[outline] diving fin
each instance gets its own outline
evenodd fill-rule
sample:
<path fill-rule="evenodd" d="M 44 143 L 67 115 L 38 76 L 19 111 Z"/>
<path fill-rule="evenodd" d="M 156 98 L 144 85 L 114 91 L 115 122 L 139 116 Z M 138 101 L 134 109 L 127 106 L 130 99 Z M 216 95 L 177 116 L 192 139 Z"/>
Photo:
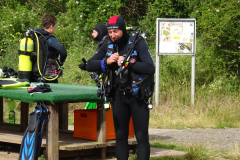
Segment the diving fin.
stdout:
<path fill-rule="evenodd" d="M 30 113 L 30 118 L 28 126 L 23 136 L 21 147 L 20 149 L 19 160 L 37 160 L 40 152 L 41 147 L 42 139 L 43 132 L 48 119 L 48 115 L 49 113 L 47 108 L 43 102 L 40 103 L 39 102 L 32 113 Z"/>
<path fill-rule="evenodd" d="M 15 89 L 26 88 L 30 86 L 30 84 L 28 80 L 26 79 L 9 78 L 8 78 L 0 78 L 0 89 Z"/>

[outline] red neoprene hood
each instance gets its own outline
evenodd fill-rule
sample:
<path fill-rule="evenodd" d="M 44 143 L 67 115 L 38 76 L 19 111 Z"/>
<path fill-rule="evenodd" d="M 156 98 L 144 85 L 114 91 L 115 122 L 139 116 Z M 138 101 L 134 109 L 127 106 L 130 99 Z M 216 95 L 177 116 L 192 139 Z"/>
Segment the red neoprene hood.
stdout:
<path fill-rule="evenodd" d="M 123 31 L 126 30 L 125 23 L 122 17 L 118 16 L 112 16 L 109 20 L 107 26 L 108 31 L 110 29 L 119 29 Z"/>

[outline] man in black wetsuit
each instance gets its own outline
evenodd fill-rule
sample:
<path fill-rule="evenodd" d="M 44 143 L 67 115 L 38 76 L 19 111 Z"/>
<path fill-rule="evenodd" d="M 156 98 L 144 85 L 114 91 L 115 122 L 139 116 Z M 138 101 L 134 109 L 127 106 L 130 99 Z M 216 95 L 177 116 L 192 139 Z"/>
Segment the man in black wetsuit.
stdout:
<path fill-rule="evenodd" d="M 39 64 L 40 62 L 40 69 L 37 63 L 37 58 L 33 63 L 33 74 L 32 81 L 34 82 L 38 82 L 40 77 L 41 77 L 41 74 L 43 74 L 43 76 L 48 76 L 47 79 L 49 80 L 44 80 L 44 82 L 51 83 L 58 83 L 58 79 L 54 78 L 56 77 L 58 70 L 57 72 L 58 65 L 62 66 L 65 61 L 67 57 L 67 52 L 66 48 L 52 35 L 55 33 L 56 25 L 56 17 L 52 15 L 48 14 L 43 16 L 42 21 L 42 25 L 43 29 L 34 29 L 34 32 L 37 33 L 39 39 L 40 53 Z M 45 68 L 45 72 L 40 74 L 39 71 L 42 72 L 44 71 L 44 66 Z M 46 67 L 45 65 L 46 62 Z M 46 74 L 47 71 L 47 75 Z"/>
<path fill-rule="evenodd" d="M 113 74 L 114 85 L 112 98 L 113 102 L 113 114 L 114 124 L 116 136 L 116 154 L 118 160 L 127 160 L 129 156 L 128 136 L 129 128 L 129 122 L 131 115 L 133 119 L 134 129 L 135 134 L 138 144 L 138 150 L 137 154 L 138 160 L 148 160 L 150 156 L 150 148 L 148 135 L 149 113 L 148 104 L 143 99 L 139 98 L 139 93 L 133 93 L 132 86 L 133 77 L 131 77 L 132 74 L 139 75 L 146 75 L 153 76 L 155 72 L 155 68 L 153 60 L 146 41 L 141 37 L 136 45 L 137 46 L 135 50 L 137 55 L 134 60 L 129 63 L 128 69 L 128 73 L 125 75 L 116 75 L 115 72 L 120 66 L 126 55 L 128 51 L 129 41 L 130 36 L 128 35 L 126 30 L 125 23 L 122 17 L 118 16 L 114 16 L 109 19 L 107 26 L 109 37 L 111 40 L 111 42 L 114 46 L 114 50 L 112 54 L 109 54 L 109 45 L 102 45 L 98 52 L 88 61 L 86 68 L 88 71 L 111 70 Z"/>

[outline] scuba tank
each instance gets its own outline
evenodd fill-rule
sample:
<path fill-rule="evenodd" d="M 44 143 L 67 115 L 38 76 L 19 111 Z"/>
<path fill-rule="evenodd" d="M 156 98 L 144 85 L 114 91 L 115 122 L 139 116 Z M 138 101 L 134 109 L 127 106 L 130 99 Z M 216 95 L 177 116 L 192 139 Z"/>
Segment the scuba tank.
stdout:
<path fill-rule="evenodd" d="M 32 30 L 27 30 L 26 35 L 20 42 L 20 49 L 18 50 L 19 58 L 19 63 L 18 78 L 21 79 L 28 79 L 29 81 L 31 80 L 32 70 L 32 64 L 31 57 L 33 53 L 34 49 L 34 44 L 32 38 L 29 36 L 33 36 L 30 34 L 33 33 Z"/>

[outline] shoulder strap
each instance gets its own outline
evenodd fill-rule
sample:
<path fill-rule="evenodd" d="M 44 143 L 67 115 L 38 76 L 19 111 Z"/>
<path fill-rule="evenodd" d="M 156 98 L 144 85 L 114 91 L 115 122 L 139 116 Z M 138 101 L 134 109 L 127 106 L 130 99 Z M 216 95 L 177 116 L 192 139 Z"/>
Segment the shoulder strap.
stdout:
<path fill-rule="evenodd" d="M 133 35 L 131 33 L 129 40 L 129 44 L 130 46 L 131 44 L 130 45 L 131 42 L 130 41 L 132 41 L 132 39 L 136 38 L 134 42 L 132 43 L 136 43 L 131 46 L 132 47 L 133 47 L 134 51 L 136 49 L 139 41 L 143 39 L 144 38 L 140 36 L 140 34 L 137 35 L 138 37 L 131 36 Z"/>
<path fill-rule="evenodd" d="M 133 49 L 135 49 L 135 46 L 138 40 L 139 36 L 139 32 L 133 31 L 129 38 L 129 43 L 128 50 Z"/>
<path fill-rule="evenodd" d="M 107 34 L 106 37 L 105 35 L 99 43 L 98 42 L 98 47 L 102 45 L 108 38 Z"/>
<path fill-rule="evenodd" d="M 49 33 L 48 34 L 44 34 L 36 30 L 34 30 L 34 37 L 37 38 L 35 37 L 37 34 L 38 39 L 42 41 L 43 39 L 43 41 L 47 41 L 50 37 L 55 37 Z"/>
<path fill-rule="evenodd" d="M 115 44 L 111 43 L 106 44 L 108 45 L 106 56 L 107 57 L 111 56 L 113 54 L 114 50 L 114 45 Z"/>

